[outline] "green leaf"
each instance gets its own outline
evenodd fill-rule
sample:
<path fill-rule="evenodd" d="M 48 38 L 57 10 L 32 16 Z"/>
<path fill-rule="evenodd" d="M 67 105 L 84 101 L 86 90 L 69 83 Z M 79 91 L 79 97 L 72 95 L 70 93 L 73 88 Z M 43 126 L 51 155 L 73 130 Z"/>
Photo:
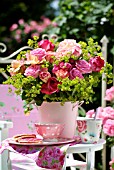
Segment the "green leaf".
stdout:
<path fill-rule="evenodd" d="M 5 103 L 4 102 L 0 102 L 0 107 L 4 107 L 5 105 Z"/>
<path fill-rule="evenodd" d="M 112 168 L 114 168 L 114 162 L 112 165 Z"/>

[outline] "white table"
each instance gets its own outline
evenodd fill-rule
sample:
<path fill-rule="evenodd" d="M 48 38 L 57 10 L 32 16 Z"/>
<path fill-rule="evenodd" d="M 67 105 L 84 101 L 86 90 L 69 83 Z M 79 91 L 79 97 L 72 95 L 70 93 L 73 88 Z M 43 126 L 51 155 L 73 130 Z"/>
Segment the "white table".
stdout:
<path fill-rule="evenodd" d="M 103 145 L 107 142 L 103 139 L 100 139 L 98 143 L 96 144 L 78 144 L 70 146 L 67 151 L 67 154 L 80 153 L 86 153 L 87 170 L 92 170 L 94 169 L 95 161 L 95 152 L 103 149 Z M 66 166 L 64 166 L 64 169 L 66 169 Z"/>
<path fill-rule="evenodd" d="M 85 170 L 92 170 L 94 169 L 95 159 L 95 152 L 100 150 L 103 149 L 103 145 L 107 142 L 103 139 L 100 139 L 98 143 L 96 144 L 76 144 L 68 147 L 67 152 L 66 156 L 67 155 L 77 153 L 86 153 L 86 157 L 87 169 Z M 39 170 L 38 166 L 36 166 L 35 161 L 30 160 L 30 162 L 28 159 L 28 164 L 26 161 L 26 165 L 22 165 L 24 168 L 23 169 L 20 167 L 21 170 L 29 170 L 29 167 L 30 169 L 31 170 L 30 166 L 31 167 L 32 166 L 34 167 L 31 169 L 37 170 Z M 62 169 L 62 170 L 66 170 L 66 160 L 65 163 Z M 12 164 L 9 160 L 9 167 L 11 167 L 11 163 Z M 16 166 L 18 166 L 18 161 L 17 164 Z M 10 168 L 9 168 L 10 170 L 12 169 Z M 41 167 L 40 170 L 42 169 Z M 72 168 L 72 165 L 71 166 Z"/>

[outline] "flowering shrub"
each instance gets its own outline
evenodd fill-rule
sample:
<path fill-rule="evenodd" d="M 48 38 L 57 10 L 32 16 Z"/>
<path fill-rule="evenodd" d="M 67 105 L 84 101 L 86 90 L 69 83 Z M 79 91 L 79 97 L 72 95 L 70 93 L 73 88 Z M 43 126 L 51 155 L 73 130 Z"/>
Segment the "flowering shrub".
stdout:
<path fill-rule="evenodd" d="M 46 28 L 47 27 L 50 25 L 54 26 L 52 27 L 56 26 L 56 24 L 51 22 L 49 18 L 43 17 L 40 18 L 43 19 L 39 22 L 35 21 L 36 20 L 31 20 L 27 22 L 24 21 L 24 19 L 21 19 L 17 22 L 19 23 L 15 23 L 10 27 L 11 37 L 17 41 L 19 43 L 20 43 L 24 40 L 26 40 L 26 39 L 29 34 L 32 39 L 34 35 L 35 36 L 40 36 L 40 35 Z"/>
<path fill-rule="evenodd" d="M 104 107 L 106 108 L 100 107 L 98 107 L 97 110 L 97 118 L 101 118 L 103 121 L 103 129 L 104 133 L 109 137 L 107 139 L 111 147 L 112 146 L 114 145 L 114 86 L 112 86 L 112 87 L 106 90 L 106 94 L 105 99 L 106 100 L 109 102 L 110 102 L 110 106 Z M 95 110 L 89 110 L 86 114 L 87 117 L 94 117 L 95 113 Z"/>
<path fill-rule="evenodd" d="M 101 49 L 97 42 L 94 42 L 92 38 L 89 39 L 87 43 L 81 41 L 77 43 L 74 39 L 66 39 L 60 42 L 55 42 L 54 39 L 50 40 L 46 39 L 39 41 L 38 37 L 35 36 L 33 40 L 29 39 L 28 44 L 34 50 L 23 51 L 18 55 L 16 60 L 14 60 L 8 68 L 8 70 L 11 76 L 9 78 L 4 84 L 12 84 L 16 89 L 16 94 L 21 95 L 22 99 L 26 101 L 27 105 L 25 112 L 29 112 L 27 111 L 30 110 L 29 104 L 34 103 L 39 107 L 43 101 L 53 102 L 51 101 L 58 101 L 62 104 L 67 101 L 75 102 L 84 100 L 88 103 L 92 101 L 92 97 L 94 93 L 94 87 L 97 87 L 100 81 L 103 70 L 108 76 L 112 69 L 111 65 L 107 63 L 105 67 L 101 52 Z"/>

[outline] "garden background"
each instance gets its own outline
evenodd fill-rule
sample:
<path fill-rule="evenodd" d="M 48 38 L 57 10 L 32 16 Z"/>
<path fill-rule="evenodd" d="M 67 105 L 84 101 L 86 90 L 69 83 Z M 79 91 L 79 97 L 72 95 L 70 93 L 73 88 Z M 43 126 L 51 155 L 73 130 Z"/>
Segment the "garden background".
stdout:
<path fill-rule="evenodd" d="M 59 40 L 66 38 L 73 38 L 77 40 L 77 42 L 81 40 L 88 40 L 89 36 L 93 38 L 100 43 L 100 41 L 105 34 L 109 40 L 108 47 L 108 62 L 113 65 L 114 57 L 114 0 L 91 0 L 93 1 L 87 0 L 22 0 L 24 1 L 19 0 L 13 1 L 15 0 L 1 0 L 0 11 L 0 42 L 7 44 L 7 51 L 3 54 L 1 54 L 2 57 L 10 55 L 13 52 L 27 44 L 27 39 L 32 37 L 33 35 L 37 35 L 41 38 L 43 34 L 47 34 L 51 36 L 52 34 L 56 34 Z M 97 108 L 101 102 L 101 84 L 98 85 L 100 86 L 96 89 L 96 93 L 93 99 L 93 102 L 88 105 L 82 105 L 86 111 L 88 110 Z M 102 170 L 101 161 L 101 151 L 96 154 L 96 169 Z M 107 144 L 107 170 L 110 169 L 108 165 L 110 158 L 110 149 Z M 3 75 L 0 75 L 0 84 L 4 81 Z M 6 68 L 6 64 L 0 66 Z M 111 88 L 111 83 L 110 86 Z"/>

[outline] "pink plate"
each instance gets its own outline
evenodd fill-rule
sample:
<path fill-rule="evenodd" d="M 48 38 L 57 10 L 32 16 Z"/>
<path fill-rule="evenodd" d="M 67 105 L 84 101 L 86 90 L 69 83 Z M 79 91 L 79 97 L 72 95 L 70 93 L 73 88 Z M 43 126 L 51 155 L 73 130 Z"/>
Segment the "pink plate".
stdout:
<path fill-rule="evenodd" d="M 41 143 L 20 143 L 15 141 L 11 138 L 10 142 L 9 140 L 9 145 L 13 145 L 11 144 L 16 145 L 21 145 L 30 146 L 30 145 L 34 146 L 32 145 L 37 146 L 48 146 L 59 145 L 71 143 L 75 142 L 79 142 L 75 139 L 70 139 L 60 138 L 56 139 L 59 141 L 52 141 L 54 140 L 50 141 L 44 141 Z"/>

